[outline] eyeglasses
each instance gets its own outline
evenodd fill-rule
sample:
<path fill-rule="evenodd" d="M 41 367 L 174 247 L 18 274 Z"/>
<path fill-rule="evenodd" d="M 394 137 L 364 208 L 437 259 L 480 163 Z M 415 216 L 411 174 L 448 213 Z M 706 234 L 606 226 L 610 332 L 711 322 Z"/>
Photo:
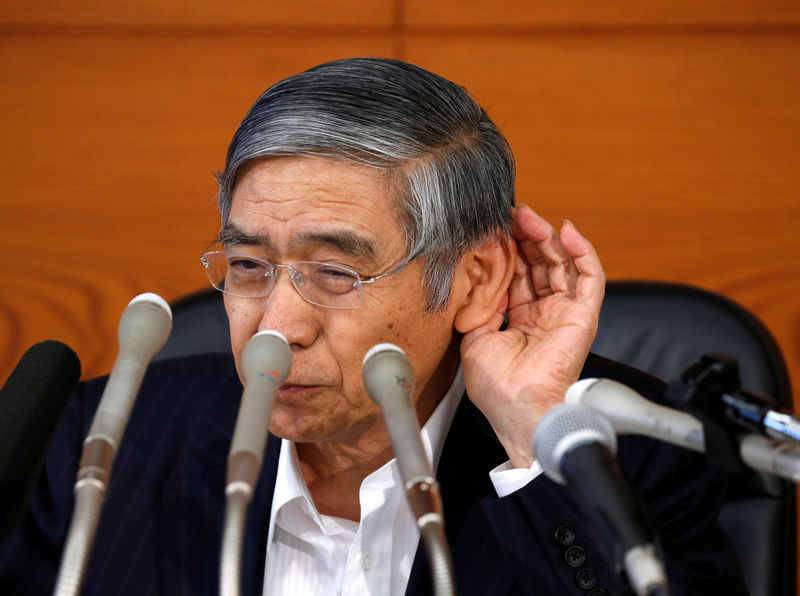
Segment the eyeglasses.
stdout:
<path fill-rule="evenodd" d="M 296 262 L 288 265 L 274 264 L 256 257 L 227 251 L 212 251 L 202 255 L 201 260 L 212 286 L 222 292 L 239 297 L 256 298 L 268 296 L 274 287 L 281 269 L 286 269 L 293 286 L 306 301 L 317 306 L 336 309 L 352 309 L 360 307 L 363 302 L 362 285 L 371 284 L 381 278 L 400 271 L 403 266 L 363 281 L 355 270 L 337 264 L 308 261 Z"/>

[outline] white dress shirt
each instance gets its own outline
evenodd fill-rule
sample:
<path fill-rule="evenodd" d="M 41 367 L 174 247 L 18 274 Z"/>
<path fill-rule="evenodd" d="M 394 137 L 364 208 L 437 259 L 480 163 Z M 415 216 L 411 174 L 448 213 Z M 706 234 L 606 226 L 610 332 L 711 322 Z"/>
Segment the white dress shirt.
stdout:
<path fill-rule="evenodd" d="M 270 518 L 263 595 L 270 596 L 291 594 L 298 596 L 326 596 L 375 595 L 402 596 L 405 592 L 419 539 L 419 531 L 406 498 L 395 458 L 363 479 L 359 492 L 360 522 L 319 514 L 302 477 L 294 443 L 282 440 Z M 463 373 L 460 365 L 453 383 L 423 428 L 421 434 L 423 444 L 436 470 L 446 436 L 465 388 Z M 489 473 L 499 497 L 504 496 L 523 486 L 542 471 L 537 462 L 529 469 L 513 469 L 507 462 Z"/>

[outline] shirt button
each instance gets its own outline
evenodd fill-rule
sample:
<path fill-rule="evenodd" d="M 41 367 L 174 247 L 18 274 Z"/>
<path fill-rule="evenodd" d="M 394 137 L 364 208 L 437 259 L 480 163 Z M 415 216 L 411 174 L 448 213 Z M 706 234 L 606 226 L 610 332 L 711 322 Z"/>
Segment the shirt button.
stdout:
<path fill-rule="evenodd" d="M 588 592 L 586 596 L 607 596 L 607 591 L 601 588 L 594 588 Z"/>
<path fill-rule="evenodd" d="M 572 545 L 575 539 L 575 535 L 574 531 L 570 528 L 565 526 L 559 526 L 555 532 L 555 538 L 559 545 L 564 546 L 568 546 Z"/>
<path fill-rule="evenodd" d="M 363 569 L 366 570 L 370 569 L 373 565 L 374 562 L 372 557 L 367 553 L 362 556 L 361 560 L 361 564 Z"/>
<path fill-rule="evenodd" d="M 575 568 L 581 567 L 584 563 L 586 558 L 585 552 L 581 547 L 577 546 L 571 546 L 564 552 L 565 559 L 568 565 Z"/>
<path fill-rule="evenodd" d="M 578 586 L 584 590 L 588 590 L 594 587 L 596 583 L 596 577 L 592 569 L 584 568 L 579 571 L 576 575 L 575 579 Z"/>

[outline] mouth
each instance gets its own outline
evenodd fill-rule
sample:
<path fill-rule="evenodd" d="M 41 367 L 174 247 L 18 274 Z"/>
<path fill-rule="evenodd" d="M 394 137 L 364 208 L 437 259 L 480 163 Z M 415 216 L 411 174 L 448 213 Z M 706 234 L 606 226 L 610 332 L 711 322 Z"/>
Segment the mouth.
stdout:
<path fill-rule="evenodd" d="M 284 383 L 280 388 L 281 391 L 288 390 L 302 390 L 302 389 L 319 387 L 322 386 L 317 384 L 311 383 Z"/>
<path fill-rule="evenodd" d="M 323 385 L 305 384 L 284 384 L 278 389 L 277 394 L 278 397 L 284 400 L 306 396 L 311 393 L 319 390 L 323 388 Z"/>

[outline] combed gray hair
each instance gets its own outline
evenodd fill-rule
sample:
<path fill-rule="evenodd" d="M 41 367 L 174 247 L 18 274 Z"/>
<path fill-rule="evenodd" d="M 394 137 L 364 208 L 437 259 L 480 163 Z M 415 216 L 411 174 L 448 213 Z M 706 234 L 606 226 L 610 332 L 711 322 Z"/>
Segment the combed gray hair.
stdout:
<path fill-rule="evenodd" d="M 427 296 L 427 313 L 443 309 L 448 305 L 454 271 L 461 256 L 490 237 L 510 234 L 511 208 L 514 204 L 515 165 L 509 144 L 485 112 L 462 87 L 412 64 L 383 58 L 355 58 L 326 63 L 279 82 L 263 93 L 251 108 L 237 130 L 229 148 L 225 168 L 218 176 L 219 187 L 218 202 L 223 224 L 228 220 L 238 170 L 250 160 L 270 156 L 308 155 L 345 160 L 385 170 L 394 187 L 395 212 L 407 236 L 407 254 L 404 264 L 420 257 L 424 260 L 423 286 Z"/>

